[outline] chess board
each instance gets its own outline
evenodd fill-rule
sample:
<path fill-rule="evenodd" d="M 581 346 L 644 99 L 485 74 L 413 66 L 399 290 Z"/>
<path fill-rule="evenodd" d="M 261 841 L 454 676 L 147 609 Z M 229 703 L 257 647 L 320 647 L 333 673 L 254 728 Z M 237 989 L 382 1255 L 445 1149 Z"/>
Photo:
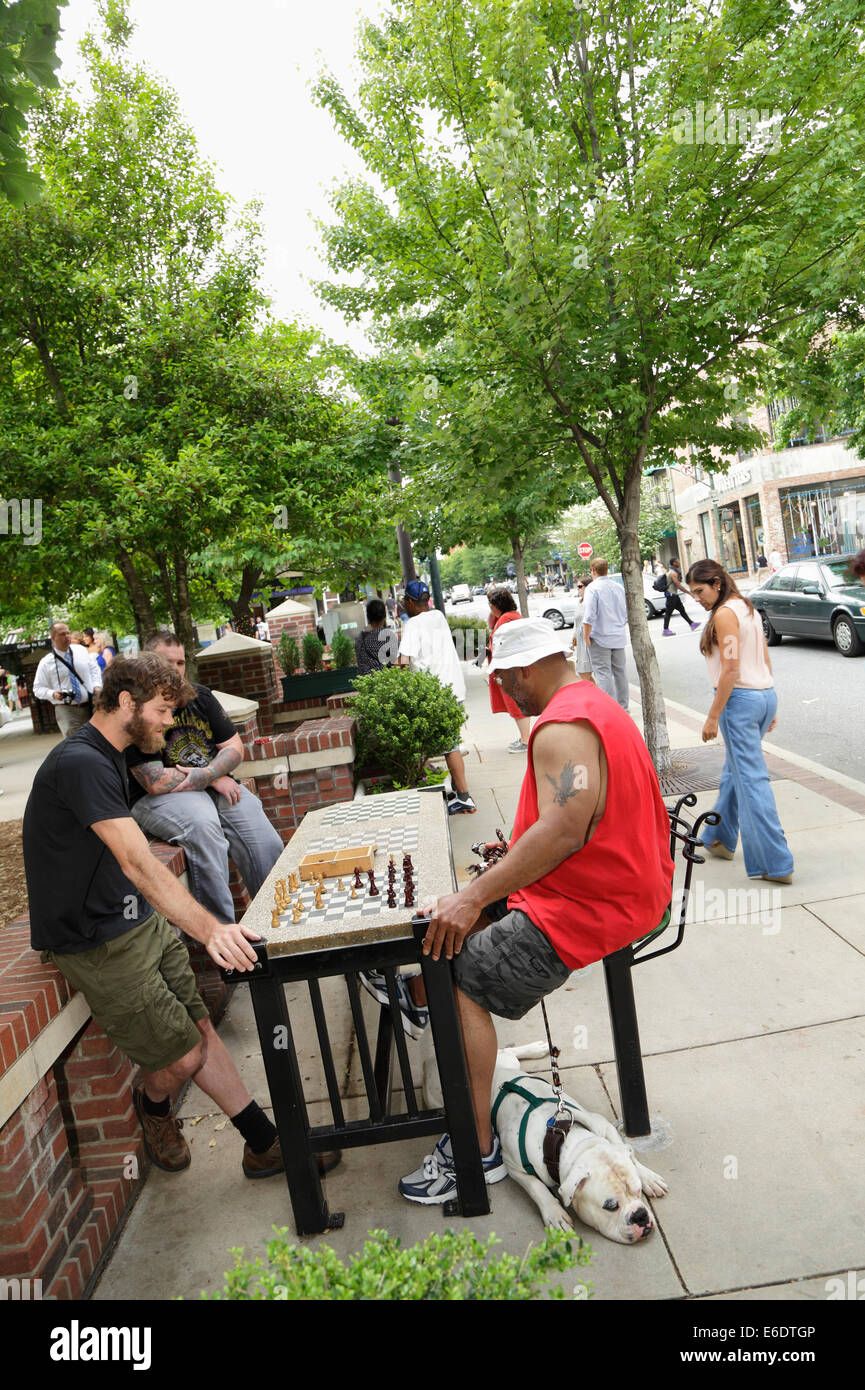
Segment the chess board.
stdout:
<path fill-rule="evenodd" d="M 292 954 L 361 942 L 398 939 L 411 934 L 411 921 L 424 905 L 454 890 L 447 812 L 442 796 L 410 791 L 366 797 L 357 802 L 338 803 L 309 813 L 283 851 L 243 918 L 243 924 L 263 936 L 269 955 Z M 362 873 L 362 885 L 352 900 L 353 874 L 344 874 L 341 892 L 334 877 L 326 879 L 321 908 L 315 908 L 313 885 L 305 881 L 302 890 L 304 906 L 296 923 L 291 913 L 299 892 L 290 894 L 287 906 L 278 911 L 277 926 L 273 926 L 274 892 L 277 879 L 289 879 L 307 853 L 328 852 L 360 843 L 376 846 L 373 871 L 379 894 L 369 897 L 367 873 Z M 413 903 L 406 906 L 403 867 L 403 854 L 412 856 Z M 396 905 L 389 909 L 387 902 L 389 856 L 394 855 Z"/>
<path fill-rule="evenodd" d="M 279 915 L 280 928 L 290 929 L 341 923 L 351 924 L 365 918 L 389 916 L 395 920 L 418 910 L 418 877 L 416 872 L 411 875 L 415 904 L 407 909 L 404 905 L 405 889 L 401 857 L 395 856 L 395 877 L 394 886 L 396 904 L 392 909 L 387 906 L 388 881 L 387 876 L 388 855 L 377 854 L 374 875 L 379 894 L 370 897 L 368 886 L 368 875 L 362 873 L 362 887 L 356 890 L 356 897 L 351 899 L 352 875 L 348 875 L 343 879 L 344 887 L 342 892 L 336 887 L 337 880 L 325 880 L 321 908 L 316 908 L 312 885 L 304 882 L 302 892 L 304 907 L 295 923 L 291 906 Z M 290 896 L 293 902 L 298 897 L 296 893 Z"/>
<path fill-rule="evenodd" d="M 325 812 L 322 822 L 325 826 L 345 826 L 349 829 L 383 819 L 416 817 L 420 807 L 420 794 L 416 790 L 382 795 L 365 797 L 357 801 L 336 804 Z"/>

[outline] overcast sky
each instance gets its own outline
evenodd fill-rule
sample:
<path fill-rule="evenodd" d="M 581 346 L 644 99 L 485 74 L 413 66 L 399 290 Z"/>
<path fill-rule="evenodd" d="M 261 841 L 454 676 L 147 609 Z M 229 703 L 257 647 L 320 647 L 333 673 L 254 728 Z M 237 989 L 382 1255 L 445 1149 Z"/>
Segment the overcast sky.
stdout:
<path fill-rule="evenodd" d="M 308 83 L 325 63 L 345 87 L 354 88 L 354 35 L 361 15 L 373 17 L 382 9 L 381 0 L 213 0 L 130 0 L 130 13 L 137 26 L 131 42 L 132 57 L 163 77 L 178 94 L 183 115 L 195 132 L 200 152 L 220 169 L 219 186 L 241 205 L 254 197 L 261 198 L 266 256 L 264 272 L 278 317 L 307 319 L 338 341 L 364 347 L 363 333 L 318 301 L 308 281 L 327 275 L 317 252 L 318 234 L 312 218 L 330 216 L 325 191 L 334 179 L 363 172 L 352 151 L 334 131 L 329 117 L 311 102 Z M 94 0 L 71 0 L 62 12 L 61 77 L 67 79 L 82 72 L 76 45 L 88 27 L 99 27 Z"/>

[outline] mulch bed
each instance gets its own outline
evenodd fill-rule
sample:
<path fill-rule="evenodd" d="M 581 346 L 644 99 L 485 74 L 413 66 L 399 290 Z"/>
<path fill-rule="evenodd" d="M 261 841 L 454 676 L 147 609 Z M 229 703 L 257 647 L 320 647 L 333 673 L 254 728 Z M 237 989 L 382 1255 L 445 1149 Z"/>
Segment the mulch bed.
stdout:
<path fill-rule="evenodd" d="M 0 929 L 25 914 L 29 908 L 21 840 L 22 820 L 10 821 L 0 821 Z"/>

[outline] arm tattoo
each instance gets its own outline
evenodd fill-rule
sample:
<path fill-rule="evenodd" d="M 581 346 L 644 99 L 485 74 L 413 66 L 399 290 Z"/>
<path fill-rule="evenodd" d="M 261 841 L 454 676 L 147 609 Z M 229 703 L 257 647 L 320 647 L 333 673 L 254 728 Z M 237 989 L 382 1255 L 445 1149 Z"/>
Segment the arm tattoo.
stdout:
<path fill-rule="evenodd" d="M 231 773 L 243 759 L 241 754 L 233 747 L 225 747 L 220 749 L 209 765 L 209 770 L 211 774 L 211 780 L 215 780 L 220 777 Z"/>
<path fill-rule="evenodd" d="M 546 779 L 554 789 L 554 799 L 557 805 L 565 806 L 568 800 L 575 796 L 580 788 L 577 783 L 576 771 L 573 763 L 569 759 L 564 766 L 557 781 L 547 773 Z"/>
<path fill-rule="evenodd" d="M 183 769 L 166 768 L 161 761 L 154 761 L 133 767 L 132 771 L 135 778 L 148 794 L 159 795 L 169 793 L 187 777 Z"/>

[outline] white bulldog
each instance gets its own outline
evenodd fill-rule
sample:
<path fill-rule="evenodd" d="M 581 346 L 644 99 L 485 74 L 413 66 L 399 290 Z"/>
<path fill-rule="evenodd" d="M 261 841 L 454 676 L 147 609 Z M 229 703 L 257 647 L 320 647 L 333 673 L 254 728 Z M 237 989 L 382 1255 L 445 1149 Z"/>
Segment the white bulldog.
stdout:
<path fill-rule="evenodd" d="M 543 1139 L 548 1119 L 555 1113 L 556 1100 L 548 1081 L 524 1075 L 519 1060 L 549 1055 L 546 1043 L 537 1043 L 499 1050 L 490 1099 L 493 1104 L 504 1081 L 522 1075 L 521 1087 L 545 1099 L 544 1104 L 533 1109 L 526 1126 L 525 1147 L 529 1161 L 538 1177 L 524 1171 L 519 1146 L 519 1130 L 528 1102 L 516 1094 L 507 1094 L 499 1107 L 496 1124 L 508 1173 L 534 1200 L 547 1228 L 573 1230 L 569 1207 L 581 1222 L 618 1243 L 633 1244 L 649 1235 L 655 1226 L 653 1215 L 641 1196 L 663 1197 L 669 1189 L 664 1179 L 634 1159 L 632 1150 L 604 1117 L 587 1111 L 570 1097 L 564 1096 L 577 1113 L 560 1150 L 558 1200 L 555 1185 L 543 1161 Z M 442 1104 L 434 1060 L 424 1069 L 424 1095 L 431 1106 Z"/>

